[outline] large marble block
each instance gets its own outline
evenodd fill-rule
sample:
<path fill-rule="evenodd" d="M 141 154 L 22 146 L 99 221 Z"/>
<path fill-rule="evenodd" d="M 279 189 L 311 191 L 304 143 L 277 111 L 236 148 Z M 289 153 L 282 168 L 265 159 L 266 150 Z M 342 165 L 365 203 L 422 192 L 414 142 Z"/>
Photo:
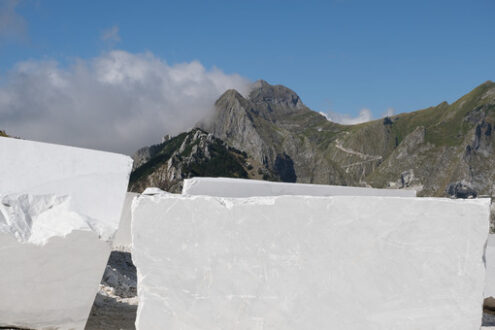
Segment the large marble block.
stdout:
<path fill-rule="evenodd" d="M 137 268 L 139 303 L 136 325 L 138 329 L 369 329 L 457 329 L 462 330 L 479 329 L 481 325 L 485 269 L 483 257 L 489 222 L 489 201 L 484 199 L 472 200 L 346 196 L 322 197 L 289 196 L 242 198 L 164 195 L 142 196 L 134 201 L 132 214 L 133 258 Z"/>
<path fill-rule="evenodd" d="M 87 319 L 110 253 L 113 239 L 118 227 L 132 163 L 130 157 L 117 154 L 0 137 L 0 263 L 2 267 L 0 274 L 0 326 L 7 327 L 37 328 L 83 329 Z"/>
<path fill-rule="evenodd" d="M 218 178 L 196 177 L 198 178 L 185 179 L 183 187 L 182 194 L 189 195 L 201 195 L 225 197 L 242 197 L 265 196 L 297 195 L 318 196 L 385 196 L 412 197 L 416 196 L 416 190 L 396 189 L 381 189 L 358 187 L 311 184 L 288 183 L 229 178 Z"/>

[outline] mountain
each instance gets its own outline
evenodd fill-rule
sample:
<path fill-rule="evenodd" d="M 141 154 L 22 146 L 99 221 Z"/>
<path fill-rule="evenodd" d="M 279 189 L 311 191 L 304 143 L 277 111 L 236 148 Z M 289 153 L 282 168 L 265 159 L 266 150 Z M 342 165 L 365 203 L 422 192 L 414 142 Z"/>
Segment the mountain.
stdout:
<path fill-rule="evenodd" d="M 487 81 L 452 104 L 444 103 L 426 109 L 397 115 L 356 125 L 341 125 L 330 121 L 325 117 L 305 106 L 297 94 L 288 88 L 280 85 L 273 86 L 264 81 L 258 81 L 253 86 L 250 93 L 245 96 L 234 90 L 228 90 L 216 101 L 214 116 L 197 125 L 204 134 L 210 133 L 227 148 L 233 148 L 242 152 L 265 173 L 265 178 L 290 182 L 366 186 L 381 188 L 416 189 L 419 196 L 450 196 L 466 198 L 484 195 L 495 196 L 495 135 L 493 131 L 495 123 L 495 83 Z M 152 148 L 142 150 L 140 162 L 149 158 Z M 201 175 L 216 176 L 212 171 L 204 170 Z M 201 163 L 201 155 L 190 161 Z M 187 171 L 183 175 L 198 175 Z M 230 176 L 241 176 L 231 172 Z"/>
<path fill-rule="evenodd" d="M 9 137 L 5 131 L 0 130 L 0 137 Z"/>
<path fill-rule="evenodd" d="M 172 192 L 181 192 L 183 179 L 196 176 L 215 176 L 260 179 L 275 179 L 272 173 L 245 153 L 227 145 L 226 143 L 201 129 L 196 128 L 172 138 L 166 137 L 162 143 L 141 149 L 134 155 L 135 166 L 130 178 L 129 191 L 141 192 L 147 187 L 153 186 Z"/>

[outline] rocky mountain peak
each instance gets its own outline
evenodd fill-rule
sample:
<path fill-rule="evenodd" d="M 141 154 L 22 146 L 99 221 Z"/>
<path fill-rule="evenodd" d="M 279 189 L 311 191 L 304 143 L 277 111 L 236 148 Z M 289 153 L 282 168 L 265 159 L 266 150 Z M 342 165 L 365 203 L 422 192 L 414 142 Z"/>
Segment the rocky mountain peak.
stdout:
<path fill-rule="evenodd" d="M 280 109 L 284 108 L 286 110 L 295 110 L 304 109 L 305 107 L 298 95 L 293 91 L 285 86 L 279 85 L 271 85 L 263 80 L 257 80 L 252 86 L 252 88 L 248 98 L 250 101 L 256 104 L 262 104 L 264 103 L 269 105 L 274 106 Z"/>
<path fill-rule="evenodd" d="M 234 89 L 230 89 L 226 91 L 217 99 L 216 104 L 220 103 L 225 100 L 233 100 L 241 98 L 245 98 L 236 90 Z"/>
<path fill-rule="evenodd" d="M 220 96 L 215 103 L 215 107 L 218 108 L 223 108 L 234 105 L 237 105 L 241 103 L 245 103 L 247 101 L 237 90 L 233 89 L 229 89 Z"/>

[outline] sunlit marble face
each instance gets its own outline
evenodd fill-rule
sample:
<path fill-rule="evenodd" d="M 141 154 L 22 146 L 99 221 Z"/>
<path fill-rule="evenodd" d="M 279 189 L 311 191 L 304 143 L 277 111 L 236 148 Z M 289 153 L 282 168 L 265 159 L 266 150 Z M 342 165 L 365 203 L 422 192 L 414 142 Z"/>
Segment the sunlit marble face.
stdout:
<path fill-rule="evenodd" d="M 167 328 L 196 329 L 433 329 L 480 329 L 485 269 L 482 256 L 488 233 L 489 200 L 452 200 L 448 199 L 353 196 L 318 197 L 296 196 L 227 198 L 157 194 L 153 196 L 142 196 L 134 201 L 132 219 L 133 257 L 138 273 L 138 292 L 140 301 L 136 323 L 138 329 L 148 329 L 155 323 Z"/>

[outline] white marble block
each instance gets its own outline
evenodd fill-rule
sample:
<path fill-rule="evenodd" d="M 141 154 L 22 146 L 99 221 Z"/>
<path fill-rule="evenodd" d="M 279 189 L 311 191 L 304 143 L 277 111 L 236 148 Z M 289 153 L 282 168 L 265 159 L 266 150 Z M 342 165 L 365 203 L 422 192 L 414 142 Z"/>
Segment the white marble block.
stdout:
<path fill-rule="evenodd" d="M 42 329 L 83 329 L 85 325 L 111 250 L 113 238 L 118 227 L 132 163 L 130 157 L 117 154 L 0 137 L 0 263 L 2 267 L 0 274 L 0 326 Z"/>
<path fill-rule="evenodd" d="M 133 260 L 137 267 L 139 303 L 136 325 L 138 329 L 359 329 L 376 330 L 441 329 L 478 330 L 481 325 L 485 269 L 483 257 L 489 222 L 489 199 L 459 200 L 427 198 L 358 197 L 352 196 L 317 197 L 291 196 L 244 198 L 226 198 L 162 194 L 153 196 L 141 196 L 134 201 L 132 214 Z"/>
<path fill-rule="evenodd" d="M 266 181 L 228 178 L 218 178 L 196 177 L 198 178 L 185 179 L 183 187 L 182 194 L 187 195 L 201 195 L 225 197 L 242 197 L 265 196 L 297 195 L 318 196 L 385 196 L 412 197 L 416 196 L 416 190 L 396 189 L 382 189 L 358 187 L 311 184 L 273 182 Z"/>

